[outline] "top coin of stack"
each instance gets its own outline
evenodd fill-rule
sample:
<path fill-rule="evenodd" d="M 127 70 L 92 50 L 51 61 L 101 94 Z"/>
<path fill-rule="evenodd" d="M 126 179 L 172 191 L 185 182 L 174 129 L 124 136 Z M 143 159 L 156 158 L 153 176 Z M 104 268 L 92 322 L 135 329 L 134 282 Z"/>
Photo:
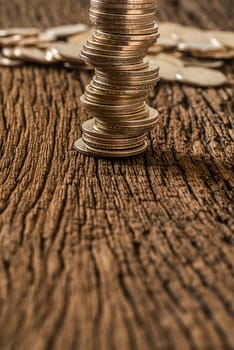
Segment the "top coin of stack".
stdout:
<path fill-rule="evenodd" d="M 90 17 L 95 26 L 94 34 L 86 41 L 80 56 L 90 65 L 96 68 L 94 78 L 87 88 L 81 100 L 89 117 L 95 118 L 83 124 L 83 134 L 82 139 L 78 140 L 75 145 L 77 150 L 87 155 L 110 157 L 119 157 L 135 155 L 145 151 L 147 144 L 144 134 L 155 125 L 159 113 L 146 105 L 147 92 L 156 84 L 159 78 L 159 70 L 157 66 L 149 65 L 148 61 L 144 59 L 150 46 L 156 41 L 159 35 L 155 19 L 156 5 L 155 0 L 91 0 Z"/>

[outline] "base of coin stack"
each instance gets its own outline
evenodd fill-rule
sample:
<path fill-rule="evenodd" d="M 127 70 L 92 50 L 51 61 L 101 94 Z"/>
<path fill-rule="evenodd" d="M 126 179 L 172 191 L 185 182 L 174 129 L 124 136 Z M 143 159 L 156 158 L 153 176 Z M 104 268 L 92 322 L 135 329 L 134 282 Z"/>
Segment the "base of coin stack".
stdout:
<path fill-rule="evenodd" d="M 148 61 L 144 59 L 150 46 L 155 43 L 159 35 L 155 19 L 156 5 L 155 0 L 91 0 L 90 17 L 95 26 L 95 32 L 87 41 L 83 48 L 81 55 L 85 62 L 95 68 L 95 75 L 92 81 L 86 88 L 85 93 L 81 98 L 82 103 L 89 118 L 82 126 L 83 133 L 82 138 L 76 141 L 75 146 L 76 150 L 86 155 L 101 157 L 125 157 L 137 155 L 145 151 L 147 147 L 147 132 L 155 126 L 158 118 L 158 112 L 148 106 L 146 102 L 148 91 L 154 87 L 159 79 L 159 66 L 151 66 Z"/>

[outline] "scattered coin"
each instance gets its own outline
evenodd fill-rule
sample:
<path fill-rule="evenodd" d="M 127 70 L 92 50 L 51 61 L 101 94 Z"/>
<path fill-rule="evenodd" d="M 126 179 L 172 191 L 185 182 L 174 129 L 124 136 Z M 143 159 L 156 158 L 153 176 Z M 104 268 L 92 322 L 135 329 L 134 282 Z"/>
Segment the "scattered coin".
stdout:
<path fill-rule="evenodd" d="M 204 45 L 209 44 L 209 38 L 204 31 L 198 28 L 180 25 L 178 25 L 177 28 L 177 32 L 178 42 L 193 42 L 197 43 L 198 42 Z"/>
<path fill-rule="evenodd" d="M 206 58 L 209 59 L 213 59 L 218 60 L 216 59 L 226 60 L 230 60 L 234 58 L 234 49 L 228 49 L 226 48 L 222 50 L 208 51 L 193 51 L 192 55 L 197 58 L 201 58 L 202 59 Z"/>
<path fill-rule="evenodd" d="M 185 42 L 185 41 L 180 43 L 176 46 L 179 51 L 196 53 L 197 52 L 207 52 L 212 53 L 212 54 L 220 51 L 223 50 L 223 46 L 221 44 L 217 45 L 214 45 L 210 42 L 199 42 L 191 41 Z"/>
<path fill-rule="evenodd" d="M 15 53 L 15 48 L 13 47 L 4 47 L 2 50 L 2 55 L 7 58 L 11 59 L 15 59 L 16 58 Z"/>
<path fill-rule="evenodd" d="M 3 37 L 0 37 L 0 47 L 13 46 L 17 45 L 19 41 L 20 41 L 22 37 L 20 35 L 16 34 L 15 35 Z"/>
<path fill-rule="evenodd" d="M 64 62 L 64 67 L 69 69 L 76 70 L 89 71 L 93 71 L 93 67 L 92 67 L 88 65 L 83 62 L 81 63 L 83 64 L 76 63 Z"/>
<path fill-rule="evenodd" d="M 0 37 L 7 37 L 11 36 L 18 35 L 21 37 L 26 37 L 37 36 L 40 32 L 41 31 L 37 28 L 10 28 L 6 29 L 0 29 Z"/>
<path fill-rule="evenodd" d="M 173 82 L 176 81 L 176 75 L 178 72 L 179 68 L 181 68 L 181 61 L 178 65 L 177 58 L 175 61 L 168 59 L 170 60 L 166 60 L 162 58 L 161 59 L 156 56 L 149 56 L 148 54 L 149 61 L 154 64 L 158 64 L 160 68 L 160 78 L 165 81 Z"/>
<path fill-rule="evenodd" d="M 188 58 L 183 58 L 184 66 L 194 66 L 207 68 L 211 68 L 215 69 L 223 67 L 224 63 L 224 61 L 220 60 L 216 60 L 202 59 L 198 59 L 192 58 L 186 57 Z"/>
<path fill-rule="evenodd" d="M 122 71 L 127 72 L 132 69 L 131 59 L 138 48 L 139 57 L 143 57 L 150 46 L 148 59 L 153 62 L 157 61 L 161 68 L 161 80 L 175 81 L 175 66 L 211 68 L 217 69 L 223 66 L 225 60 L 234 59 L 234 33 L 229 31 L 207 31 L 170 22 L 161 22 L 160 27 L 161 36 L 155 45 L 159 33 L 154 24 L 155 33 L 151 34 L 146 34 L 151 25 L 152 14 L 156 8 L 153 0 L 144 3 L 140 0 L 129 4 L 122 2 L 120 7 L 116 0 L 109 2 L 98 0 L 91 0 L 91 10 L 94 21 L 100 22 L 101 29 L 89 28 L 83 24 L 78 24 L 47 28 L 45 31 L 37 28 L 14 28 L 0 29 L 0 39 L 1 55 L 10 60 L 3 60 L 1 66 L 8 66 L 21 65 L 23 61 L 38 64 L 48 64 L 59 63 L 70 69 L 87 70 L 92 70 L 94 65 L 93 59 L 96 55 L 96 66 L 111 72 L 111 62 L 117 56 L 118 65 L 114 63 L 115 69 L 118 73 Z M 121 35 L 102 31 L 106 24 L 114 33 L 112 26 L 116 26 L 115 19 L 122 22 L 120 26 Z M 135 60 L 135 69 L 145 69 L 149 64 L 145 61 Z M 82 50 L 82 46 L 86 42 L 90 58 L 78 55 Z M 146 28 L 144 34 L 134 34 L 139 25 Z M 97 82 L 100 91 L 104 83 L 104 76 Z M 25 57 L 21 52 L 23 46 L 30 51 L 24 51 Z M 129 34 L 130 27 L 133 32 Z M 108 58 L 104 55 L 108 53 Z"/>
<path fill-rule="evenodd" d="M 204 58 L 217 60 L 222 59 L 234 59 L 234 32 L 222 31 L 216 31 L 202 30 L 198 28 L 191 27 L 169 22 L 162 22 L 160 25 L 160 29 L 161 35 L 157 45 L 153 45 L 150 49 L 150 54 L 158 54 L 159 52 L 166 51 L 182 52 L 193 57 L 202 59 Z"/>
<path fill-rule="evenodd" d="M 161 23 L 160 24 L 160 30 L 161 38 L 171 39 L 177 42 L 179 41 L 179 32 L 181 27 L 179 24 L 171 22 L 163 22 Z"/>
<path fill-rule="evenodd" d="M 211 42 L 217 41 L 223 44 L 223 46 L 228 47 L 226 48 L 233 49 L 234 51 L 234 32 L 226 31 L 211 31 L 213 32 L 208 32 L 208 33 L 210 37 Z"/>
<path fill-rule="evenodd" d="M 81 44 L 76 44 L 61 42 L 57 42 L 53 44 L 47 49 L 47 52 L 51 52 L 54 57 L 60 60 L 67 61 L 75 63 L 84 63 L 82 59 L 80 58 L 80 54 L 83 47 L 83 45 Z"/>
<path fill-rule="evenodd" d="M 23 63 L 23 61 L 19 60 L 11 59 L 6 57 L 0 56 L 0 66 L 10 67 L 21 66 Z"/>
<path fill-rule="evenodd" d="M 19 58 L 27 62 L 32 62 L 42 64 L 47 64 L 51 62 L 49 61 L 53 61 L 53 58 L 50 59 L 47 55 L 46 57 L 45 51 L 41 50 L 37 48 L 30 48 L 20 47 L 16 47 L 14 50 L 15 57 Z"/>
<path fill-rule="evenodd" d="M 82 33 L 77 34 L 69 37 L 68 40 L 69 43 L 73 43 L 74 44 L 78 43 L 82 43 L 86 41 L 88 38 L 94 34 L 94 29 L 92 28 Z"/>
<path fill-rule="evenodd" d="M 223 73 L 217 71 L 213 69 L 207 69 L 210 68 L 215 68 L 219 67 L 223 65 L 223 61 L 196 61 L 187 59 L 179 58 L 169 54 L 161 53 L 156 56 L 152 56 L 148 55 L 149 61 L 160 66 L 160 76 L 161 80 L 170 82 L 174 82 L 178 81 L 182 83 L 188 84 L 189 83 L 195 86 L 203 87 L 220 86 L 226 82 L 226 78 Z"/>
<path fill-rule="evenodd" d="M 154 61 L 155 56 L 148 56 L 150 57 L 150 61 L 157 63 L 155 64 L 160 64 L 156 62 L 158 61 L 157 60 L 164 61 L 168 62 L 179 67 L 183 67 L 185 64 L 183 58 L 179 57 L 177 57 L 174 55 L 166 53 L 161 53 L 156 56 L 156 61 L 155 59 Z"/>
<path fill-rule="evenodd" d="M 157 46 L 161 49 L 162 48 L 167 50 L 170 49 L 174 49 L 176 48 L 178 44 L 177 40 L 175 40 L 172 38 L 166 38 L 160 37 L 157 42 L 157 45 L 156 44 L 149 50 L 153 51 L 153 48 L 157 48 Z"/>
<path fill-rule="evenodd" d="M 17 45 L 20 46 L 30 46 L 30 47 L 34 46 L 40 48 L 46 48 L 52 43 L 50 42 L 54 42 L 54 38 L 46 38 L 40 35 L 37 37 L 28 37 L 20 39 Z"/>
<path fill-rule="evenodd" d="M 198 59 L 188 56 L 183 56 L 182 54 L 178 53 L 174 54 L 170 53 L 171 54 L 167 53 L 163 52 L 164 53 L 159 53 L 156 57 L 153 55 L 148 55 L 150 61 L 152 62 L 156 62 L 157 61 L 155 60 L 168 61 L 175 65 L 183 67 L 190 66 L 194 66 L 208 68 L 220 68 L 224 65 L 224 61 L 220 60 L 210 60 L 205 58 L 203 59 Z"/>
<path fill-rule="evenodd" d="M 80 24 L 68 25 L 53 27 L 50 28 L 41 33 L 40 34 L 40 38 L 43 39 L 54 40 L 54 41 L 62 38 L 66 38 L 76 34 L 84 32 L 88 30 L 88 26 L 84 24 L 82 24 L 78 23 Z"/>
<path fill-rule="evenodd" d="M 180 70 L 176 75 L 177 82 L 178 81 L 183 82 L 183 83 L 195 85 L 203 87 L 217 87 L 222 85 L 226 83 L 226 78 L 223 73 L 211 69 L 199 67 L 185 67 L 180 69 Z"/>

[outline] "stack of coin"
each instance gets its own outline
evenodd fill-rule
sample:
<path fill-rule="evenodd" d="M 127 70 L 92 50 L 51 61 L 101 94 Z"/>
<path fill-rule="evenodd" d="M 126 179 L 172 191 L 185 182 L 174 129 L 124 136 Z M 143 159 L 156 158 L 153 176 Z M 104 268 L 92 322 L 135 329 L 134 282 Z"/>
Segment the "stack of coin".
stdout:
<path fill-rule="evenodd" d="M 92 118 L 85 122 L 82 127 L 83 133 L 82 138 L 75 142 L 75 149 L 86 155 L 106 157 L 123 157 L 136 155 L 142 153 L 147 148 L 146 133 L 154 127 L 158 117 L 157 111 L 149 107 L 146 103 L 148 90 L 155 86 L 159 78 L 159 68 L 150 64 L 145 58 L 149 48 L 159 37 L 158 27 L 155 21 L 156 9 L 155 0 L 91 0 L 90 17 L 95 27 L 93 35 L 88 39 L 81 52 L 81 57 L 91 66 L 95 67 L 95 74 L 93 79 L 86 89 L 81 99 L 88 116 Z"/>

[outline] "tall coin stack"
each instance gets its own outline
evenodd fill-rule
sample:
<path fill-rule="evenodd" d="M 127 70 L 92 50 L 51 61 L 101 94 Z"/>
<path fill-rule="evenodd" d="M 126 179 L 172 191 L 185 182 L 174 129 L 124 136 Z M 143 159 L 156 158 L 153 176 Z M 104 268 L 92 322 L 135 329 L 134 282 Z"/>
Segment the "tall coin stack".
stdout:
<path fill-rule="evenodd" d="M 155 86 L 159 78 L 159 67 L 151 66 L 148 61 L 144 59 L 150 46 L 155 43 L 159 35 L 158 27 L 155 21 L 156 9 L 156 0 L 91 0 L 90 17 L 95 26 L 94 35 L 88 39 L 80 55 L 87 63 L 95 68 L 95 75 L 92 81 L 86 88 L 85 94 L 80 98 L 90 119 L 85 122 L 82 127 L 83 134 L 81 139 L 77 140 L 75 144 L 76 150 L 87 155 L 105 157 L 122 157 L 133 156 L 144 152 L 147 146 L 146 133 L 155 126 L 159 113 L 146 104 L 147 94 L 150 89 Z"/>

